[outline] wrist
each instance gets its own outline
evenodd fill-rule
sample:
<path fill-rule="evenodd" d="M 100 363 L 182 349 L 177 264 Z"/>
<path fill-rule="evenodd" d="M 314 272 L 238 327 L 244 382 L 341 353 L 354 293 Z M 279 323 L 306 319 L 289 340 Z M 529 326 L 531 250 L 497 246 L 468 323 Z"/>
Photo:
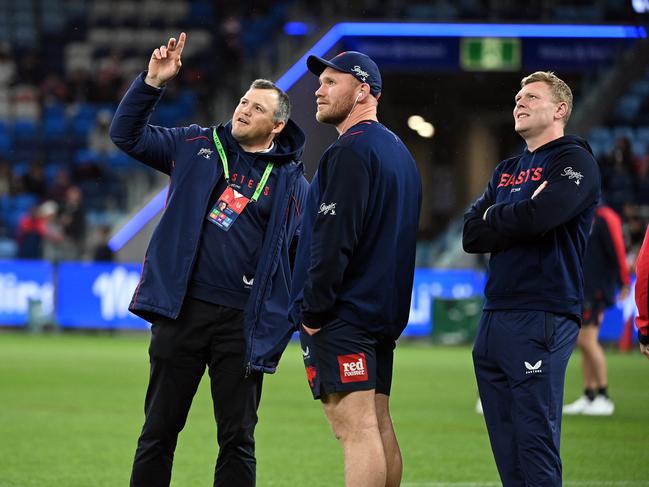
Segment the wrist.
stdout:
<path fill-rule="evenodd" d="M 649 334 L 647 334 L 648 330 L 644 329 L 638 331 L 638 339 L 641 344 L 645 345 L 649 345 Z"/>
<path fill-rule="evenodd" d="M 144 82 L 148 85 L 157 89 L 159 89 L 163 87 L 164 83 L 160 81 L 157 77 L 153 77 L 148 74 L 144 77 Z"/>

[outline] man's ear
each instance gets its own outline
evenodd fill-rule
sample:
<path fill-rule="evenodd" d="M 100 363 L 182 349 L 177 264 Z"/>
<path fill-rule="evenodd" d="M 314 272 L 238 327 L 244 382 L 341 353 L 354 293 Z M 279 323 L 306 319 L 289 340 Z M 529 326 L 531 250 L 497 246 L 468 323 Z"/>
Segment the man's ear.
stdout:
<path fill-rule="evenodd" d="M 277 135 L 283 130 L 287 122 L 279 120 L 281 121 L 278 121 L 274 122 L 274 127 L 272 131 L 271 132 L 272 134 Z"/>
<path fill-rule="evenodd" d="M 568 109 L 567 104 L 566 102 L 560 102 L 557 107 L 555 112 L 556 116 L 557 119 L 561 119 L 565 118 Z"/>

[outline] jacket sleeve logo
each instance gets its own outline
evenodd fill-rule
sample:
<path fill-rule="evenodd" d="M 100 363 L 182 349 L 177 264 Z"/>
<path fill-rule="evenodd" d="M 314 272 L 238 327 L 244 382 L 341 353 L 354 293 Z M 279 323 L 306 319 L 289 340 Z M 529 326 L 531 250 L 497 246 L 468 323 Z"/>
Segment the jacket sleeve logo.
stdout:
<path fill-rule="evenodd" d="M 328 204 L 322 203 L 320 206 L 318 214 L 328 215 L 336 215 L 335 207 L 336 209 L 336 203 L 332 203 Z"/>
<path fill-rule="evenodd" d="M 198 151 L 197 156 L 201 156 L 205 158 L 206 159 L 210 159 L 211 155 L 213 152 L 211 149 L 207 148 L 203 148 Z"/>
<path fill-rule="evenodd" d="M 583 174 L 574 170 L 570 166 L 565 168 L 561 174 L 561 176 L 569 177 L 567 178 L 570 180 L 575 180 L 575 185 L 579 186 L 583 178 Z"/>

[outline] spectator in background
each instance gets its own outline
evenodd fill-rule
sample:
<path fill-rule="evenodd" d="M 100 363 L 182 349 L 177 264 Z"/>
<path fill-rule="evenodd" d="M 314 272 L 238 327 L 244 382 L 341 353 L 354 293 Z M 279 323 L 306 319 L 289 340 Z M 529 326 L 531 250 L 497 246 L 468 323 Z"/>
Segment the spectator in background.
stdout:
<path fill-rule="evenodd" d="M 87 69 L 81 67 L 77 67 L 67 74 L 68 101 L 72 103 L 79 102 L 85 102 L 88 100 L 89 94 L 92 90 L 92 79 Z"/>
<path fill-rule="evenodd" d="M 617 213 L 621 214 L 624 206 L 627 202 L 633 201 L 635 194 L 635 190 L 636 184 L 634 178 L 634 172 L 635 164 L 630 142 L 628 138 L 624 137 L 619 137 L 616 141 L 616 143 L 610 154 L 605 157 L 601 164 L 602 176 L 602 187 L 606 200 L 609 204 Z"/>
<path fill-rule="evenodd" d="M 71 186 L 67 190 L 59 215 L 59 222 L 61 226 L 65 240 L 64 245 L 65 248 L 63 256 L 68 259 L 78 259 L 83 256 L 86 231 L 86 214 L 82 204 L 82 192 L 77 186 Z"/>
<path fill-rule="evenodd" d="M 106 225 L 100 225 L 97 229 L 97 241 L 93 253 L 93 261 L 98 262 L 110 262 L 114 261 L 114 251 L 109 247 L 110 233 L 110 226 Z"/>
<path fill-rule="evenodd" d="M 584 301 L 582 317 L 582 326 L 579 333 L 577 345 L 581 351 L 582 369 L 584 381 L 584 394 L 574 402 L 563 407 L 563 413 L 570 415 L 581 414 L 597 416 L 608 416 L 614 413 L 614 405 L 608 395 L 608 382 L 606 358 L 598 339 L 599 332 L 605 309 L 614 304 L 616 291 L 621 287 L 620 298 L 624 299 L 629 293 L 630 277 L 626 260 L 626 253 L 621 218 L 611 208 L 601 205 L 596 211 L 584 258 Z"/>
<path fill-rule="evenodd" d="M 49 73 L 40 85 L 41 95 L 44 102 L 57 102 L 65 100 L 67 97 L 67 87 L 63 78 L 55 73 Z"/>
<path fill-rule="evenodd" d="M 62 169 L 57 172 L 51 185 L 50 186 L 48 194 L 48 198 L 53 200 L 59 204 L 61 204 L 64 202 L 66 194 L 68 190 L 71 186 L 70 176 L 68 170 Z"/>
<path fill-rule="evenodd" d="M 53 262 L 58 262 L 62 256 L 62 247 L 65 238 L 58 218 L 59 205 L 50 199 L 40 205 L 38 213 L 43 223 L 43 259 Z"/>
<path fill-rule="evenodd" d="M 40 56 L 40 51 L 35 49 L 30 49 L 20 53 L 18 67 L 18 74 L 17 78 L 22 85 L 22 83 L 30 85 L 38 86 L 43 79 L 43 73 L 45 64 Z"/>
<path fill-rule="evenodd" d="M 6 42 L 2 42 L 0 45 L 0 87 L 7 87 L 11 85 L 14 80 L 16 72 L 16 65 L 13 59 L 10 45 Z"/>
<path fill-rule="evenodd" d="M 17 232 L 18 253 L 17 256 L 20 259 L 41 259 L 43 255 L 42 247 L 43 235 L 45 231 L 44 221 L 38 216 L 38 206 L 34 205 L 27 214 L 22 217 L 19 222 Z"/>
<path fill-rule="evenodd" d="M 19 222 L 17 235 L 18 249 L 18 258 L 25 259 L 35 259 L 50 258 L 54 257 L 54 250 L 59 243 L 63 240 L 63 236 L 54 222 L 58 209 L 58 205 L 52 201 L 46 201 L 40 205 L 32 207 L 28 213 Z"/>
<path fill-rule="evenodd" d="M 9 196 L 12 192 L 14 177 L 11 167 L 7 162 L 2 161 L 0 164 L 0 197 Z"/>
<path fill-rule="evenodd" d="M 109 129 L 112 118 L 112 113 L 108 110 L 100 110 L 97 114 L 95 126 L 90 131 L 88 137 L 88 148 L 102 155 L 107 155 L 117 152 L 117 148 L 112 142 L 109 135 Z"/>
<path fill-rule="evenodd" d="M 35 162 L 30 165 L 27 171 L 23 176 L 23 187 L 25 191 L 35 195 L 42 199 L 46 198 L 48 191 L 48 187 L 43 164 L 39 162 Z"/>
<path fill-rule="evenodd" d="M 636 183 L 636 197 L 634 203 L 642 205 L 649 205 L 649 145 L 645 151 L 645 152 L 636 159 L 636 172 L 637 176 Z"/>

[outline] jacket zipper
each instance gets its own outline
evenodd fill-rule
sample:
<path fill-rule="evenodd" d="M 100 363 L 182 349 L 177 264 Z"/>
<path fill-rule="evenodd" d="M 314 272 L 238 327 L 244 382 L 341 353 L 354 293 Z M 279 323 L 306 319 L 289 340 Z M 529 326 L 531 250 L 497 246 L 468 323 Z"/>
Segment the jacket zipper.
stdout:
<path fill-rule="evenodd" d="M 255 333 L 258 320 L 259 311 L 263 302 L 263 296 L 261 296 L 255 304 L 253 318 L 253 326 L 250 331 L 249 340 L 248 360 L 246 364 L 245 375 L 245 379 L 249 376 L 252 370 L 252 353 Z M 287 186 L 287 192 L 285 196 L 285 203 L 282 207 L 281 215 L 285 213 L 290 199 L 291 191 L 299 175 L 299 171 L 296 170 L 295 174 L 290 182 Z M 274 247 L 272 258 L 268 261 L 267 266 L 271 266 L 275 259 L 280 247 L 278 244 L 279 236 L 282 228 L 281 225 L 277 231 L 277 236 L 272 243 Z M 269 279 L 270 279 L 270 269 L 268 269 L 264 276 L 264 279 L 259 289 L 261 290 L 265 289 Z"/>

